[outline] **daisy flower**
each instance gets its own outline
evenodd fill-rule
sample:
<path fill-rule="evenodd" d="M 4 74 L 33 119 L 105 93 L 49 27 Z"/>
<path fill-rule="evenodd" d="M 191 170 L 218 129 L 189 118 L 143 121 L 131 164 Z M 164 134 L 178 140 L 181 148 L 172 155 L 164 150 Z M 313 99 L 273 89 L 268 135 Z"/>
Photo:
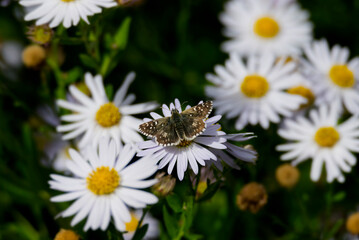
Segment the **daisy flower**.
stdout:
<path fill-rule="evenodd" d="M 276 56 L 300 55 L 304 45 L 310 42 L 312 38 L 311 34 L 312 26 L 308 20 L 309 14 L 305 11 L 301 10 L 297 3 L 288 4 L 289 1 L 249 0 L 231 0 L 225 6 L 225 10 L 220 16 L 221 21 L 225 26 L 224 35 L 232 39 L 222 44 L 222 49 L 226 52 L 236 52 L 239 54 L 247 56 L 253 54 L 273 53 Z"/>
<path fill-rule="evenodd" d="M 314 42 L 305 48 L 305 54 L 309 61 L 303 61 L 303 70 L 305 73 L 307 78 L 311 80 L 313 84 L 313 89 L 317 96 L 316 105 L 329 104 L 333 103 L 338 104 L 341 108 L 345 107 L 351 114 L 359 114 L 359 74 L 358 70 L 359 66 L 359 58 L 357 57 L 349 61 L 348 59 L 349 53 L 348 49 L 336 45 L 330 50 L 326 40 L 322 40 Z"/>
<path fill-rule="evenodd" d="M 101 12 L 103 10 L 100 8 L 108 8 L 116 6 L 116 2 L 112 0 L 48 0 L 20 0 L 20 4 L 28 8 L 31 8 L 30 12 L 25 16 L 25 21 L 37 20 L 35 25 L 40 25 L 49 23 L 50 28 L 56 27 L 62 23 L 64 27 L 68 28 L 73 25 L 74 27 L 79 23 L 80 19 L 82 19 L 89 24 L 87 17 Z"/>
<path fill-rule="evenodd" d="M 251 139 L 255 137 L 252 133 L 240 133 L 238 134 L 228 134 L 221 136 L 226 139 L 226 143 L 222 143 L 226 146 L 226 150 L 214 149 L 210 149 L 217 157 L 217 161 L 211 160 L 210 159 L 210 163 L 214 164 L 220 171 L 223 171 L 222 161 L 232 168 L 239 170 L 240 168 L 235 160 L 239 159 L 246 162 L 253 163 L 257 160 L 257 154 L 256 150 L 246 149 L 229 142 L 243 142 Z"/>
<path fill-rule="evenodd" d="M 66 193 L 50 198 L 54 202 L 63 202 L 75 200 L 70 207 L 61 213 L 60 216 L 65 217 L 75 215 L 71 222 L 72 227 L 87 217 L 86 223 L 84 226 L 84 232 L 91 228 L 94 230 L 99 229 L 103 230 L 107 229 L 112 217 L 117 230 L 121 231 L 125 231 L 127 222 L 131 221 L 131 216 L 128 206 L 138 209 L 145 208 L 147 204 L 152 204 L 156 203 L 158 199 L 152 194 L 139 189 L 150 187 L 158 181 L 154 179 L 144 180 L 154 174 L 157 170 L 156 161 L 150 157 L 142 158 L 129 165 L 137 150 L 130 144 L 126 144 L 120 152 L 118 152 L 114 141 L 107 138 L 102 138 L 99 143 L 98 152 L 96 148 L 90 147 L 86 158 L 73 149 L 68 150 L 73 161 L 67 162 L 68 170 L 73 173 L 74 177 L 68 177 L 52 174 L 49 183 L 51 188 Z"/>
<path fill-rule="evenodd" d="M 359 152 L 359 120 L 357 116 L 354 116 L 342 123 L 338 123 L 338 108 L 334 106 L 330 108 L 324 104 L 319 110 L 313 109 L 309 114 L 309 120 L 303 116 L 299 116 L 295 119 L 288 119 L 284 122 L 284 126 L 278 130 L 278 134 L 285 139 L 291 142 L 283 144 L 277 146 L 277 150 L 287 152 L 280 157 L 284 161 L 293 160 L 292 164 L 296 165 L 308 159 L 313 159 L 310 176 L 313 181 L 317 181 L 320 177 L 323 165 L 325 165 L 327 173 L 327 181 L 332 182 L 335 178 L 340 182 L 345 181 L 342 172 L 350 172 L 352 166 L 356 164 L 356 157 L 350 152 Z"/>
<path fill-rule="evenodd" d="M 150 213 L 147 213 L 144 218 L 141 225 L 143 225 L 148 224 L 148 228 L 146 233 L 144 237 L 142 238 L 145 240 L 154 239 L 158 239 L 160 232 L 159 224 L 158 220 L 153 217 Z M 142 216 L 143 212 L 142 210 L 137 210 L 135 211 L 131 211 L 131 221 L 127 222 L 126 223 L 126 227 L 125 231 L 128 233 L 124 233 L 123 236 L 124 240 L 129 240 L 133 239 L 133 237 L 138 226 L 140 220 Z"/>
<path fill-rule="evenodd" d="M 213 150 L 222 150 L 228 147 L 225 145 L 226 141 L 225 132 L 220 131 L 221 125 L 217 124 L 221 117 L 220 115 L 208 118 L 205 122 L 206 128 L 202 133 L 189 142 L 185 140 L 174 146 L 159 146 L 154 139 L 143 142 L 138 144 L 139 148 L 143 150 L 136 155 L 141 156 L 145 156 L 153 154 L 152 158 L 156 158 L 159 162 L 159 169 L 163 168 L 168 164 L 167 173 L 171 174 L 177 162 L 177 173 L 179 180 L 183 180 L 186 169 L 187 171 L 188 163 L 195 174 L 198 174 L 198 164 L 204 166 L 206 165 L 205 161 L 213 160 L 217 160 L 216 151 L 214 154 Z M 171 117 L 171 109 L 177 109 L 180 113 L 182 112 L 181 105 L 178 99 L 175 99 L 175 104 L 171 103 L 169 107 L 163 103 L 162 110 L 165 117 Z M 155 119 L 163 118 L 162 116 L 151 111 L 151 116 Z M 151 120 L 153 119 L 145 119 L 145 123 Z M 186 109 L 191 108 L 188 105 Z M 240 156 L 241 159 L 244 156 Z"/>
<path fill-rule="evenodd" d="M 107 97 L 104 89 L 102 77 L 98 75 L 94 77 L 89 73 L 85 73 L 85 82 L 91 93 L 92 97 L 88 97 L 76 87 L 72 85 L 68 88 L 72 96 L 79 103 L 75 103 L 63 100 L 56 101 L 60 107 L 73 111 L 73 113 L 61 117 L 62 120 L 71 123 L 56 127 L 58 132 L 69 132 L 62 137 L 65 140 L 73 139 L 83 134 L 81 139 L 78 144 L 80 149 L 90 142 L 95 146 L 99 141 L 100 137 L 105 136 L 109 136 L 114 139 L 117 147 L 121 147 L 123 143 L 143 141 L 142 137 L 138 132 L 138 125 L 143 121 L 130 115 L 147 112 L 157 107 L 154 102 L 129 105 L 135 100 L 135 96 L 131 94 L 125 97 L 128 88 L 136 75 L 132 72 L 126 77 L 124 82 L 115 95 L 114 99 L 111 103 Z"/>
<path fill-rule="evenodd" d="M 246 64 L 243 61 L 237 54 L 231 54 L 230 59 L 226 61 L 225 66 L 216 65 L 215 69 L 216 75 L 207 73 L 206 78 L 216 86 L 206 86 L 206 92 L 207 96 L 214 98 L 214 105 L 217 114 L 226 114 L 227 118 L 233 118 L 238 117 L 235 124 L 236 129 L 240 130 L 248 124 L 255 125 L 259 123 L 262 127 L 268 129 L 270 122 L 278 123 L 280 120 L 280 115 L 286 116 L 290 116 L 294 110 L 298 109 L 301 104 L 306 103 L 306 99 L 298 95 L 290 94 L 284 91 L 301 83 L 303 78 L 299 73 L 294 71 L 297 65 L 293 62 L 286 62 L 283 58 L 277 61 L 274 55 L 270 54 L 258 56 L 250 56 Z"/>

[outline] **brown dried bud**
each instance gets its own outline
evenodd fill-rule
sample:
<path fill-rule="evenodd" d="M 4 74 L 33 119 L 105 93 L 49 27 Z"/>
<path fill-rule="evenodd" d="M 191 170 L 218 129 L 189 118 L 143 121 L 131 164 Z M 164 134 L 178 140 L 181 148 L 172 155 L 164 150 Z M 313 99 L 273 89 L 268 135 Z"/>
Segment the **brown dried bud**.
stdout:
<path fill-rule="evenodd" d="M 267 199 L 268 197 L 265 189 L 263 185 L 255 182 L 252 182 L 245 185 L 237 196 L 237 206 L 242 210 L 248 210 L 254 213 L 259 212 L 257 211 L 267 203 Z"/>

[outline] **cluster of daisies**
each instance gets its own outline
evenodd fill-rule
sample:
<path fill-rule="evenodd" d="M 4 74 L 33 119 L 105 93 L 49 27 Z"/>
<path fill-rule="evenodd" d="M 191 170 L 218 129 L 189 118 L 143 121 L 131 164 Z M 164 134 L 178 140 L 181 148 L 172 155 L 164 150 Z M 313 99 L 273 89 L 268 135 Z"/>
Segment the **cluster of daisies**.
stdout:
<path fill-rule="evenodd" d="M 325 40 L 312 41 L 312 24 L 308 21 L 309 14 L 294 1 L 284 0 L 229 0 L 219 18 L 225 27 L 224 34 L 230 39 L 222 44 L 222 50 L 230 54 L 224 65 L 215 66 L 215 73 L 205 75 L 210 84 L 205 90 L 207 97 L 212 98 L 216 114 L 205 120 L 205 130 L 191 141 L 184 141 L 172 146 L 161 146 L 153 139 L 145 140 L 139 132 L 139 125 L 144 122 L 171 116 L 171 110 L 183 111 L 179 99 L 168 105 L 162 104 L 163 116 L 154 112 L 150 113 L 152 119 L 138 119 L 132 115 L 147 113 L 159 107 L 155 102 L 135 103 L 135 94 L 127 94 L 127 90 L 136 77 L 134 73 L 128 74 L 112 100 L 107 97 L 102 77 L 85 73 L 85 84 L 89 94 L 74 85 L 70 86 L 67 100 L 58 100 L 57 105 L 68 113 L 59 119 L 48 119 L 56 128 L 58 133 L 47 149 L 48 157 L 54 159 L 53 166 L 59 171 L 63 171 L 65 176 L 52 174 L 50 184 L 51 188 L 65 193 L 52 198 L 54 202 L 73 201 L 69 208 L 61 213 L 63 217 L 74 216 L 70 224 L 75 225 L 87 217 L 84 230 L 107 229 L 111 220 L 119 232 L 133 231 L 137 228 L 139 216 L 137 210 L 158 202 L 156 195 L 144 190 L 158 182 L 152 176 L 160 169 L 167 167 L 167 174 L 176 174 L 179 180 L 184 180 L 186 170 L 198 175 L 199 166 L 214 166 L 223 171 L 223 164 L 239 169 L 237 160 L 254 163 L 256 156 L 256 151 L 239 147 L 236 143 L 246 141 L 254 137 L 251 133 L 226 134 L 218 122 L 222 116 L 231 119 L 235 118 L 235 128 L 240 131 L 247 125 L 259 125 L 267 130 L 271 123 L 279 124 L 278 134 L 289 142 L 277 146 L 277 151 L 283 151 L 282 160 L 292 160 L 293 165 L 312 158 L 311 180 L 317 181 L 325 164 L 328 181 L 344 181 L 343 172 L 350 172 L 357 159 L 352 152 L 359 152 L 359 128 L 358 57 L 348 61 L 349 50 L 337 45 L 331 48 Z M 77 25 L 81 19 L 88 23 L 87 17 L 118 4 L 113 0 L 19 0 L 29 10 L 24 20 L 36 20 L 37 25 L 48 24 L 51 29 L 62 24 L 66 28 Z"/>
<path fill-rule="evenodd" d="M 199 165 L 208 167 L 214 165 L 221 171 L 225 162 L 229 167 L 238 168 L 237 159 L 253 163 L 256 158 L 256 151 L 236 146 L 234 142 L 242 142 L 254 137 L 251 133 L 227 134 L 221 130 L 221 125 L 217 123 L 221 119 L 220 115 L 210 117 L 205 120 L 205 130 L 191 141 L 181 141 L 178 145 L 168 146 L 161 146 L 153 139 L 145 141 L 139 133 L 139 125 L 148 119 L 141 120 L 131 115 L 148 112 L 159 107 L 155 102 L 138 103 L 134 104 L 135 98 L 134 94 L 127 95 L 127 90 L 136 77 L 132 71 L 126 77 L 122 85 L 116 92 L 111 102 L 106 95 L 103 80 L 100 75 L 93 76 L 89 73 L 85 73 L 85 84 L 90 93 L 85 92 L 78 86 L 70 85 L 67 100 L 58 100 L 57 105 L 68 112 L 59 119 L 50 115 L 48 109 L 42 108 L 39 114 L 47 117 L 46 121 L 55 126 L 58 132 L 63 134 L 60 139 L 57 134 L 45 149 L 49 158 L 54 158 L 53 166 L 56 170 L 64 172 L 65 176 L 51 174 L 50 188 L 66 193 L 52 198 L 53 202 L 74 201 L 69 208 L 62 212 L 61 216 L 66 217 L 74 215 L 71 224 L 75 225 L 87 217 L 83 230 L 94 229 L 107 229 L 111 219 L 118 230 L 123 232 L 133 231 L 137 228 L 129 227 L 134 215 L 133 211 L 144 208 L 148 205 L 156 203 L 158 199 L 154 194 L 143 190 L 154 185 L 158 180 L 152 177 L 158 170 L 168 165 L 167 172 L 171 175 L 175 166 L 178 179 L 183 180 L 186 171 L 190 168 L 192 173 L 199 174 Z M 171 110 L 175 109 L 182 113 L 180 101 L 176 98 L 173 104 L 162 106 L 163 115 L 167 117 L 171 116 Z M 162 118 L 158 113 L 151 112 L 153 119 Z"/>
<path fill-rule="evenodd" d="M 206 95 L 214 99 L 216 113 L 224 115 L 230 119 L 235 118 L 235 127 L 239 130 L 249 124 L 258 125 L 267 130 L 271 123 L 279 123 L 278 134 L 288 142 L 277 146 L 277 150 L 287 152 L 281 156 L 282 160 L 288 161 L 292 160 L 293 165 L 309 159 L 313 160 L 311 171 L 311 179 L 316 182 L 319 178 L 324 164 L 326 169 L 328 183 L 335 179 L 343 183 L 344 177 L 343 172 L 350 172 L 352 167 L 356 164 L 356 159 L 352 152 L 359 152 L 359 86 L 358 82 L 359 74 L 358 70 L 359 58 L 349 59 L 349 52 L 347 48 L 336 45 L 330 48 L 326 40 L 317 41 L 312 39 L 312 25 L 308 19 L 309 15 L 306 11 L 302 10 L 296 1 L 282 0 L 230 0 L 225 6 L 225 10 L 220 16 L 220 20 L 225 25 L 224 34 L 230 39 L 222 44 L 222 49 L 230 55 L 229 59 L 222 65 L 214 66 L 215 74 L 207 74 L 206 79 L 213 84 L 206 87 Z"/>

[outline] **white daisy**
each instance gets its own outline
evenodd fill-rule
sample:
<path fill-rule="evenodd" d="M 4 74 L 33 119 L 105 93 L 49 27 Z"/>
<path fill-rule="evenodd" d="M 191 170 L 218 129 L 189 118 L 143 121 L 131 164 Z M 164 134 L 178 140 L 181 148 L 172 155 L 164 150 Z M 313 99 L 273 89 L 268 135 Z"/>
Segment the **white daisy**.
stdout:
<path fill-rule="evenodd" d="M 229 141 L 238 142 L 243 142 L 251 139 L 255 137 L 252 133 L 240 133 L 238 134 L 229 134 L 221 136 L 228 140 L 224 143 L 222 143 L 226 146 L 226 150 L 216 149 L 210 149 L 217 157 L 217 161 L 210 160 L 210 162 L 214 164 L 220 171 L 223 171 L 223 166 L 221 160 L 229 166 L 235 169 L 239 170 L 240 168 L 235 160 L 239 160 L 251 163 L 255 163 L 257 156 L 257 152 L 253 150 L 243 148 L 229 142 Z"/>
<path fill-rule="evenodd" d="M 69 132 L 62 137 L 65 140 L 73 139 L 80 135 L 84 134 L 78 144 L 80 148 L 84 147 L 87 143 L 91 142 L 95 147 L 101 136 L 111 136 L 115 141 L 117 147 L 121 147 L 123 143 L 143 141 L 142 137 L 138 132 L 138 126 L 143 121 L 130 115 L 147 112 L 157 107 L 154 102 L 129 105 L 135 100 L 135 96 L 131 94 L 125 97 L 128 87 L 136 76 L 133 72 L 128 74 L 124 82 L 115 95 L 113 102 L 109 102 L 104 89 L 102 78 L 100 75 L 93 77 L 87 72 L 85 76 L 85 80 L 87 87 L 91 90 L 92 99 L 87 96 L 74 86 L 70 86 L 69 90 L 74 99 L 79 103 L 74 103 L 63 100 L 57 102 L 59 106 L 74 112 L 73 114 L 64 115 L 60 118 L 64 121 L 71 123 L 57 127 L 57 131 L 62 132 Z"/>
<path fill-rule="evenodd" d="M 335 103 L 346 108 L 350 112 L 354 114 L 359 114 L 359 58 L 357 57 L 349 61 L 348 62 L 349 53 L 348 49 L 336 45 L 330 50 L 326 40 L 322 40 L 314 42 L 305 48 L 305 54 L 309 61 L 303 61 L 303 70 L 307 78 L 313 82 L 313 89 L 317 97 L 316 102 L 315 102 L 318 106 L 324 103 L 329 104 Z"/>
<path fill-rule="evenodd" d="M 174 146 L 161 146 L 156 143 L 155 140 L 150 140 L 138 143 L 139 148 L 143 150 L 138 153 L 137 156 L 145 156 L 153 154 L 152 158 L 156 158 L 159 162 L 159 169 L 164 168 L 168 163 L 168 174 L 171 174 L 176 163 L 177 163 L 177 173 L 179 180 L 183 180 L 184 174 L 188 167 L 188 163 L 195 174 L 198 174 L 198 164 L 204 166 L 206 160 L 217 160 L 216 155 L 211 152 L 208 148 L 223 149 L 227 147 L 222 143 L 226 142 L 226 139 L 222 137 L 225 133 L 219 130 L 221 126 L 215 123 L 220 120 L 221 116 L 217 115 L 206 120 L 206 128 L 204 132 L 191 141 L 185 141 L 185 140 Z M 178 99 L 175 99 L 175 106 L 172 102 L 169 107 L 163 103 L 162 109 L 164 116 L 167 117 L 171 116 L 171 110 L 175 108 L 181 113 L 182 112 L 181 105 Z M 151 116 L 155 119 L 162 118 L 162 116 L 151 111 Z M 145 119 L 146 122 L 153 119 Z M 186 109 L 191 108 L 188 105 Z"/>
<path fill-rule="evenodd" d="M 223 44 L 222 49 L 226 52 L 236 52 L 242 55 L 272 53 L 277 56 L 296 55 L 300 55 L 304 45 L 310 42 L 312 38 L 311 34 L 312 26 L 308 20 L 309 14 L 305 11 L 301 10 L 297 3 L 283 4 L 284 0 L 279 2 L 266 0 L 231 0 L 225 6 L 225 12 L 220 15 L 220 19 L 225 26 L 224 35 L 232 39 Z"/>
<path fill-rule="evenodd" d="M 32 9 L 25 17 L 25 21 L 37 20 L 35 25 L 40 25 L 49 23 L 49 26 L 52 28 L 56 27 L 63 22 L 63 26 L 67 28 L 71 26 L 75 26 L 79 23 L 80 19 L 82 19 L 89 24 L 87 17 L 101 12 L 103 10 L 100 8 L 108 8 L 116 6 L 116 2 L 113 0 L 20 0 L 20 4 L 28 8 Z"/>
<path fill-rule="evenodd" d="M 141 158 L 134 163 L 128 165 L 136 153 L 136 149 L 130 144 L 126 144 L 122 150 L 118 152 L 113 140 L 109 141 L 109 138 L 101 138 L 98 149 L 93 147 L 88 149 L 88 153 L 86 158 L 71 148 L 69 153 L 73 161 L 66 162 L 68 169 L 72 172 L 75 177 L 68 177 L 52 174 L 49 183 L 51 188 L 65 193 L 50 199 L 54 202 L 63 202 L 75 200 L 72 205 L 59 215 L 65 217 L 75 215 L 71 222 L 72 227 L 87 217 L 86 223 L 84 227 L 84 231 L 91 229 L 97 229 L 106 230 L 112 217 L 117 230 L 121 231 L 125 231 L 126 227 L 125 223 L 131 221 L 131 216 L 128 206 L 138 209 L 146 207 L 147 204 L 154 204 L 159 200 L 152 194 L 139 189 L 150 187 L 158 181 L 155 179 L 144 180 L 157 171 L 156 161 L 150 157 Z"/>
<path fill-rule="evenodd" d="M 350 152 L 359 152 L 359 120 L 356 115 L 344 122 L 338 124 L 338 110 L 334 105 L 331 109 L 324 105 L 318 110 L 314 109 L 309 114 L 309 119 L 299 115 L 296 119 L 288 119 L 284 122 L 284 126 L 278 130 L 278 135 L 292 142 L 283 144 L 277 146 L 277 150 L 288 152 L 281 156 L 281 160 L 293 160 L 292 164 L 296 165 L 305 160 L 309 159 L 313 160 L 311 171 L 311 179 L 316 182 L 321 174 L 323 164 L 325 164 L 327 173 L 327 181 L 331 182 L 335 179 L 341 182 L 345 181 L 341 171 L 350 172 L 352 166 L 356 164 L 356 157 Z"/>
<path fill-rule="evenodd" d="M 160 231 L 159 224 L 158 220 L 153 217 L 150 213 L 146 213 L 141 225 L 143 225 L 148 224 L 148 228 L 145 235 L 143 239 L 146 240 L 152 239 L 156 239 L 159 237 Z M 135 211 L 131 211 L 131 221 L 127 222 L 126 223 L 126 227 L 125 231 L 128 233 L 124 233 L 123 236 L 124 240 L 129 240 L 133 239 L 134 234 L 138 226 L 140 220 L 142 216 L 143 212 L 142 210 L 137 210 Z"/>
<path fill-rule="evenodd" d="M 206 78 L 217 86 L 210 86 L 206 87 L 206 94 L 214 99 L 214 105 L 217 114 L 226 114 L 227 118 L 239 117 L 235 124 L 236 129 L 240 130 L 247 124 L 255 125 L 259 123 L 263 128 L 268 128 L 270 122 L 278 123 L 280 119 L 279 115 L 290 116 L 293 110 L 297 110 L 301 103 L 306 103 L 306 99 L 298 95 L 290 94 L 284 91 L 289 88 L 297 85 L 302 82 L 302 76 L 297 72 L 295 72 L 296 64 L 293 62 L 286 63 L 284 58 L 277 61 L 273 54 L 257 56 L 250 56 L 245 65 L 242 59 L 236 54 L 231 54 L 230 59 L 226 61 L 225 66 L 215 65 L 215 71 L 217 75 L 207 73 Z"/>

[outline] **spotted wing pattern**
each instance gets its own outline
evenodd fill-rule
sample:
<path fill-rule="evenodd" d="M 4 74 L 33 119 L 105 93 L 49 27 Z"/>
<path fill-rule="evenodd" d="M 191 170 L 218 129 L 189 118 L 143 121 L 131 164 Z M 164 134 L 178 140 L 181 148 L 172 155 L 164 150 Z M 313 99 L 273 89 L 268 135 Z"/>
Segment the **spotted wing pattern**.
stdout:
<path fill-rule="evenodd" d="M 180 115 L 190 117 L 204 119 L 208 117 L 211 112 L 213 108 L 213 104 L 212 101 L 206 101 L 188 109 L 183 111 Z"/>
<path fill-rule="evenodd" d="M 147 122 L 140 125 L 139 128 L 140 132 L 149 137 L 153 137 L 158 144 L 162 146 L 169 146 L 176 145 L 180 143 L 182 139 L 178 136 L 175 123 L 171 120 L 171 116 L 162 118 Z M 205 129 L 205 120 L 209 115 L 212 111 L 213 105 L 212 101 L 206 101 L 184 111 L 180 113 L 182 125 L 184 133 L 185 140 L 193 140 L 197 136 L 202 133 Z"/>
<path fill-rule="evenodd" d="M 193 140 L 195 137 L 204 132 L 205 128 L 205 120 L 209 115 L 213 109 L 213 105 L 212 101 L 206 101 L 186 110 L 181 113 L 182 120 L 184 127 L 184 131 L 186 139 L 187 140 Z"/>
<path fill-rule="evenodd" d="M 166 117 L 155 120 L 144 123 L 139 126 L 140 132 L 149 137 L 151 137 L 155 138 L 156 143 L 162 146 L 170 146 L 179 144 L 181 140 L 176 132 L 174 124 L 170 121 L 170 117 Z"/>

